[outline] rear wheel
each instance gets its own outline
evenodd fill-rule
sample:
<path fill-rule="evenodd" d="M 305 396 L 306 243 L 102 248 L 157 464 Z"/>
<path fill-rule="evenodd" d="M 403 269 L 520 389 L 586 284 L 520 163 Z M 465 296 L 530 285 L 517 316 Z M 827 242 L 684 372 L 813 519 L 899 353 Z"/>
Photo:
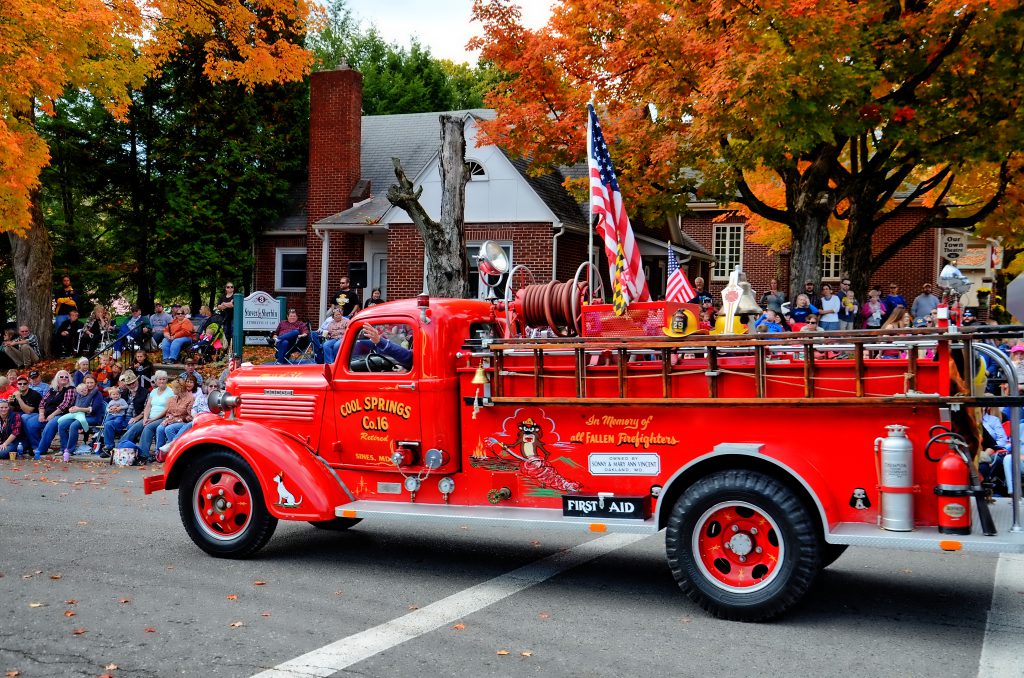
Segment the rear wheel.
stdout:
<path fill-rule="evenodd" d="M 242 558 L 253 554 L 268 542 L 278 522 L 267 510 L 260 485 L 248 463 L 238 454 L 225 448 L 201 456 L 186 469 L 179 492 L 179 511 L 186 530 L 190 537 L 201 549 L 214 556 L 229 558 Z"/>
<path fill-rule="evenodd" d="M 670 568 L 681 589 L 705 610 L 720 618 L 743 621 L 765 620 L 781 614 L 799 601 L 811 586 L 821 564 L 821 543 L 815 523 L 806 507 L 790 489 L 774 478 L 754 471 L 737 470 L 716 473 L 700 480 L 685 491 L 672 510 L 667 527 L 666 547 Z"/>

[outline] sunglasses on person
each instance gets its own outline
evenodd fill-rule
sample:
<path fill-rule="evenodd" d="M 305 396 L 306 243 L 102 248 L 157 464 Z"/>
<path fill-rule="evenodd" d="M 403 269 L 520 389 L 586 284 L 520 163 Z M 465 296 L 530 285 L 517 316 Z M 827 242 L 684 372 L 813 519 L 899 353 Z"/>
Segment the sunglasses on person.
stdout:
<path fill-rule="evenodd" d="M 16 382 L 18 386 L 23 385 L 28 385 L 28 382 L 24 380 L 20 380 Z"/>
<path fill-rule="evenodd" d="M 234 289 L 234 286 L 232 285 L 225 285 L 225 289 Z"/>
<path fill-rule="evenodd" d="M 57 378 L 63 380 L 66 379 L 70 379 L 70 376 L 66 376 L 62 375 Z"/>
<path fill-rule="evenodd" d="M 817 324 L 818 321 L 814 319 L 811 319 L 807 321 L 807 324 Z"/>

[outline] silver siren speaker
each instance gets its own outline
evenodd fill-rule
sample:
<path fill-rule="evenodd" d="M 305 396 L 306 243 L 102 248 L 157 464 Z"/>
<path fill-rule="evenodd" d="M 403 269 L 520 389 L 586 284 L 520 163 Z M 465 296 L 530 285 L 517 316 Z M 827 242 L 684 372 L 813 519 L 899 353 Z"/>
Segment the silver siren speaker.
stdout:
<path fill-rule="evenodd" d="M 208 395 L 208 406 L 211 412 L 217 414 L 223 411 L 229 410 L 240 405 L 241 400 L 239 396 L 228 394 L 225 391 L 215 390 Z"/>
<path fill-rule="evenodd" d="M 482 243 L 478 255 L 478 267 L 482 275 L 503 275 L 508 271 L 509 265 L 509 260 L 503 249 L 500 245 L 493 241 L 488 240 Z"/>
<path fill-rule="evenodd" d="M 478 254 L 478 267 L 481 285 L 490 289 L 493 297 L 493 289 L 502 283 L 503 276 L 509 271 L 509 260 L 504 250 L 498 243 L 488 240 L 481 244 Z M 492 283 L 489 278 L 497 275 L 497 279 Z"/>

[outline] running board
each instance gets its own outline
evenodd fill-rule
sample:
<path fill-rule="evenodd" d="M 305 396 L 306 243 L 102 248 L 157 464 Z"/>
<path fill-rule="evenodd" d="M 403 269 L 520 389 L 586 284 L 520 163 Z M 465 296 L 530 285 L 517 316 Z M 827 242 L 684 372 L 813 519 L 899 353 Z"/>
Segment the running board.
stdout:
<path fill-rule="evenodd" d="M 407 522 L 414 520 L 444 523 L 470 523 L 478 525 L 566 529 L 599 533 L 614 532 L 653 534 L 659 530 L 653 517 L 643 520 L 606 519 L 598 520 L 563 516 L 561 510 L 502 506 L 489 507 L 388 502 L 360 500 L 337 507 L 336 514 L 340 518 L 359 519 L 380 519 Z"/>
<path fill-rule="evenodd" d="M 1012 506 L 1009 498 L 998 498 L 995 503 L 988 505 L 998 532 L 995 536 L 984 536 L 978 524 L 976 511 L 972 505 L 973 522 L 971 535 L 941 534 L 936 527 L 919 527 L 909 532 L 897 532 L 884 530 L 877 526 L 861 523 L 840 523 L 831 530 L 825 539 L 830 543 L 893 549 L 900 549 L 924 551 L 962 551 L 1004 553 L 1024 553 L 1024 531 L 1012 532 Z"/>

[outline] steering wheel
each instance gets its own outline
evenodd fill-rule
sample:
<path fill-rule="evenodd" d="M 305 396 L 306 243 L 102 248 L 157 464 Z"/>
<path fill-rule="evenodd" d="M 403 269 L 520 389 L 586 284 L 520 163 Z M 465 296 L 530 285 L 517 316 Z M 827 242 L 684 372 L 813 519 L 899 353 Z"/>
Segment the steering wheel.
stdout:
<path fill-rule="evenodd" d="M 390 357 L 376 353 L 369 353 L 365 359 L 368 372 L 391 372 L 402 366 L 398 361 Z"/>

